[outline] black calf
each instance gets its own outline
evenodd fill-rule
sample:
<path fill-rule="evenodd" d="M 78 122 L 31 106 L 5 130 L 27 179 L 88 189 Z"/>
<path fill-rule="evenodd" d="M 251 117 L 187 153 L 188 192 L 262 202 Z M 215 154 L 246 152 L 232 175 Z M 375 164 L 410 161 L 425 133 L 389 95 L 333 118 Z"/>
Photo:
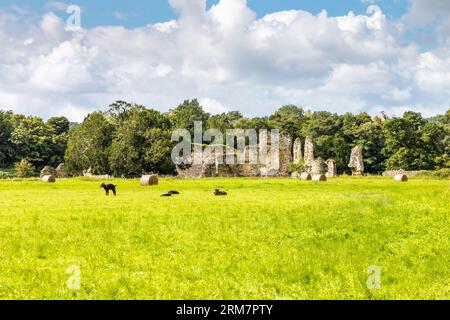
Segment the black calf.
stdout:
<path fill-rule="evenodd" d="M 217 196 L 226 196 L 227 194 L 226 192 L 222 191 L 218 190 L 220 189 L 215 189 L 214 195 Z"/>
<path fill-rule="evenodd" d="M 103 183 L 100 187 L 104 189 L 106 193 L 106 196 L 109 196 L 109 191 L 112 191 L 115 197 L 116 195 L 116 185 L 110 184 L 105 184 Z"/>

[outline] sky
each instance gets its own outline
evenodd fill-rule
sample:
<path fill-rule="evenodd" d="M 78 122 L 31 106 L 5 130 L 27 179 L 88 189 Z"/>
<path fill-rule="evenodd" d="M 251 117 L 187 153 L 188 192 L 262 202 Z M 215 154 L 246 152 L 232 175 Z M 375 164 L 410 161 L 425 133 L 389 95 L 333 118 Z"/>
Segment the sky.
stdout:
<path fill-rule="evenodd" d="M 208 112 L 217 113 L 238 110 L 248 116 L 264 116 L 272 113 L 282 105 L 293 104 L 312 110 L 326 110 L 332 112 L 369 112 L 372 116 L 384 111 L 392 115 L 399 115 L 410 109 L 428 116 L 444 113 L 450 106 L 450 0 L 444 0 L 203 0 L 97 0 L 68 2 L 37 0 L 0 0 L 0 109 L 47 118 L 51 116 L 66 116 L 73 121 L 81 121 L 89 112 L 106 109 L 115 100 L 125 100 L 162 111 L 172 109 L 186 99 L 197 98 Z"/>

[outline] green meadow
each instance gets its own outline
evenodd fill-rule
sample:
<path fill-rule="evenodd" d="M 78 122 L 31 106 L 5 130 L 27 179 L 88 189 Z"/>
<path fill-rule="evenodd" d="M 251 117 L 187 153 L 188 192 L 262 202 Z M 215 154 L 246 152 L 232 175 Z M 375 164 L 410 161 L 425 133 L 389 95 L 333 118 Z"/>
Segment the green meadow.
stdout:
<path fill-rule="evenodd" d="M 37 180 L 0 180 L 0 299 L 450 299 L 450 188 L 448 180 L 412 179 L 406 183 L 394 183 L 391 178 L 361 178 L 341 177 L 324 183 L 304 182 L 294 179 L 254 179 L 244 178 L 188 180 L 162 179 L 157 187 L 142 187 L 137 180 L 115 179 L 119 195 L 106 197 L 99 181 L 80 178 L 58 180 L 56 184 L 44 184 Z M 378 288 L 369 285 L 375 278 L 369 266 L 379 267 Z M 169 198 L 160 198 L 161 193 L 176 189 L 182 194 Z M 218 186 L 230 194 L 226 197 L 215 197 L 212 192 Z M 73 287 L 74 275 L 80 286 Z"/>

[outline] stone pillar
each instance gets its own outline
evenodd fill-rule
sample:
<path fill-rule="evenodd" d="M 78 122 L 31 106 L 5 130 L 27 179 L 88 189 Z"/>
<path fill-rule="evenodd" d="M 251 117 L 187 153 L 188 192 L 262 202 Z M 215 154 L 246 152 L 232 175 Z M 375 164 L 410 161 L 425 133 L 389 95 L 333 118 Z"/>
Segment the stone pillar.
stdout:
<path fill-rule="evenodd" d="M 289 175 L 289 165 L 292 161 L 292 139 L 290 135 L 288 134 L 281 134 L 280 136 L 279 151 L 279 164 L 280 166 L 279 171 L 279 175 L 281 176 L 285 176 Z"/>
<path fill-rule="evenodd" d="M 297 138 L 294 143 L 293 150 L 293 159 L 294 163 L 297 163 L 301 161 L 302 159 L 302 143 L 300 138 Z"/>
<path fill-rule="evenodd" d="M 326 164 L 328 168 L 326 175 L 328 178 L 332 177 L 336 177 L 337 175 L 337 171 L 335 161 L 334 159 L 328 159 L 326 162 Z"/>
<path fill-rule="evenodd" d="M 357 146 L 353 148 L 351 152 L 350 161 L 348 166 L 352 169 L 352 175 L 355 176 L 360 176 L 364 175 L 364 163 L 363 158 L 362 147 L 361 146 Z"/>
<path fill-rule="evenodd" d="M 312 162 L 311 173 L 312 176 L 319 175 L 324 175 L 327 171 L 327 169 L 325 161 L 321 158 L 319 157 Z"/>
<path fill-rule="evenodd" d="M 312 138 L 308 136 L 305 140 L 304 153 L 304 160 L 305 164 L 309 169 L 309 171 L 312 170 L 313 164 L 315 159 L 314 158 L 314 146 Z"/>

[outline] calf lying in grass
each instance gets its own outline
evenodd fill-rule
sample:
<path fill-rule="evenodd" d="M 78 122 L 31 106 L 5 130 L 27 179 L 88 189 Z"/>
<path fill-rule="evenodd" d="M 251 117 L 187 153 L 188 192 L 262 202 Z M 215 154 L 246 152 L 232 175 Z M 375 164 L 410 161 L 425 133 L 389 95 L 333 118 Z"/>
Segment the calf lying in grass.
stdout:
<path fill-rule="evenodd" d="M 110 184 L 106 184 L 102 183 L 100 187 L 104 189 L 106 193 L 106 196 L 109 196 L 109 192 L 112 191 L 115 197 L 116 195 L 116 185 Z"/>
<path fill-rule="evenodd" d="M 177 191 L 170 191 L 167 193 L 160 196 L 163 197 L 171 197 L 173 195 L 177 195 L 181 194 Z"/>
<path fill-rule="evenodd" d="M 226 196 L 227 194 L 226 192 L 222 191 L 218 190 L 220 189 L 215 189 L 214 195 L 217 196 Z"/>

